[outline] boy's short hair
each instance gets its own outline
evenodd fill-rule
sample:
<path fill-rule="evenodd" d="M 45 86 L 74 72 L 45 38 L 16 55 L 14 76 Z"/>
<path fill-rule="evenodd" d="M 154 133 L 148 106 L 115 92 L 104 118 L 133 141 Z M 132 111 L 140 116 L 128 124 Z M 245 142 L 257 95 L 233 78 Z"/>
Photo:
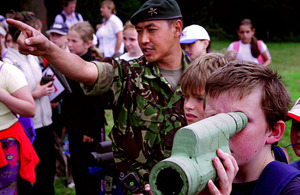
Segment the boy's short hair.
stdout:
<path fill-rule="evenodd" d="M 200 56 L 191 62 L 189 66 L 183 71 L 180 82 L 181 89 L 184 95 L 185 94 L 189 94 L 189 93 L 196 96 L 197 95 L 202 91 L 200 90 L 204 90 L 206 81 L 209 76 L 216 70 L 221 67 L 225 66 L 227 64 L 231 61 L 236 59 L 232 56 L 233 51 L 229 51 L 224 54 L 220 52 L 214 52 L 210 53 Z"/>
<path fill-rule="evenodd" d="M 289 94 L 283 82 L 281 76 L 277 74 L 277 72 L 273 71 L 269 68 L 255 63 L 243 61 L 236 60 L 231 62 L 226 66 L 219 69 L 213 73 L 206 83 L 205 89 L 205 93 L 211 97 L 216 98 L 223 92 L 237 92 L 240 99 L 250 94 L 255 90 L 259 88 L 262 90 L 262 95 L 260 105 L 265 114 L 268 125 L 272 128 L 277 121 L 281 120 L 286 121 L 287 114 L 291 101 Z"/>

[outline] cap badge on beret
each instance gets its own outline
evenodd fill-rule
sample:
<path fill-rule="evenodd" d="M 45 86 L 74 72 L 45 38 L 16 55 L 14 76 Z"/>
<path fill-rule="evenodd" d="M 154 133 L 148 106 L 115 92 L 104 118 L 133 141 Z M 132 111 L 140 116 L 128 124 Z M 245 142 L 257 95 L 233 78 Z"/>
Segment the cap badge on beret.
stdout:
<path fill-rule="evenodd" d="M 147 12 L 150 13 L 151 17 L 153 14 L 157 14 L 156 10 L 158 9 L 156 8 L 149 8 L 151 9 Z"/>
<path fill-rule="evenodd" d="M 140 9 L 135 12 L 132 16 L 131 18 L 131 22 L 133 25 L 137 25 L 137 23 L 146 21 L 157 20 L 169 20 L 182 18 L 182 16 L 180 8 L 176 0 L 147 0 L 140 8 Z"/>

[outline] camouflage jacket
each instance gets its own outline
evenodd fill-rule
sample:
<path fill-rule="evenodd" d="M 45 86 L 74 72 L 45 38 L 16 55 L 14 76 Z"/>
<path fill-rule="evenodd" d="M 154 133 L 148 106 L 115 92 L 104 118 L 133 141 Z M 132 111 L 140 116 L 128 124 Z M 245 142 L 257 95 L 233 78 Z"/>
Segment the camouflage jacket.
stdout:
<path fill-rule="evenodd" d="M 144 181 L 148 181 L 149 172 L 154 165 L 161 160 L 170 156 L 170 152 L 172 148 L 173 138 L 175 133 L 178 129 L 186 124 L 183 108 L 184 101 L 179 86 L 174 91 L 165 78 L 161 76 L 158 66 L 154 63 L 148 63 L 143 56 L 139 58 L 131 61 L 116 61 L 111 58 L 104 58 L 106 63 L 100 62 L 93 62 L 97 65 L 99 73 L 98 80 L 92 88 L 84 87 L 87 94 L 96 94 L 101 93 L 109 89 L 113 90 L 114 96 L 114 104 L 113 108 L 114 126 L 110 134 L 113 143 L 113 147 L 116 165 L 119 170 L 125 173 L 132 171 L 139 173 L 144 179 Z M 189 59 L 183 51 L 182 65 L 184 70 L 188 65 Z"/>

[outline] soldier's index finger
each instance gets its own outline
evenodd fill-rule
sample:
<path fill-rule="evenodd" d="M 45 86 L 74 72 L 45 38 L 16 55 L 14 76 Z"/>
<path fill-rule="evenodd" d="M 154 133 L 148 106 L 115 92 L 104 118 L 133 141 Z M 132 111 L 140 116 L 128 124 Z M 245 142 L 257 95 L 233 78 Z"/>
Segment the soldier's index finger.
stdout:
<path fill-rule="evenodd" d="M 20 21 L 12 19 L 6 19 L 6 21 L 8 24 L 13 26 L 17 28 L 22 31 L 27 30 L 32 30 L 32 27 Z"/>

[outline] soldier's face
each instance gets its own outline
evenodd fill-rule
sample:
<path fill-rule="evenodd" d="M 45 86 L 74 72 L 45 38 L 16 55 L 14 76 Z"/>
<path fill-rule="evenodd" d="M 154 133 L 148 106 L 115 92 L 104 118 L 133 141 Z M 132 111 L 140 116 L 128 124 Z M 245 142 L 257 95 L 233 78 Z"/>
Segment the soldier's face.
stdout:
<path fill-rule="evenodd" d="M 149 21 L 139 22 L 136 27 L 138 34 L 138 39 L 139 45 L 145 57 L 148 62 L 157 62 L 162 61 L 166 58 L 173 54 L 173 50 L 172 48 L 178 40 L 176 38 L 175 40 L 176 34 L 176 29 L 165 20 L 152 20 L 154 21 Z"/>

